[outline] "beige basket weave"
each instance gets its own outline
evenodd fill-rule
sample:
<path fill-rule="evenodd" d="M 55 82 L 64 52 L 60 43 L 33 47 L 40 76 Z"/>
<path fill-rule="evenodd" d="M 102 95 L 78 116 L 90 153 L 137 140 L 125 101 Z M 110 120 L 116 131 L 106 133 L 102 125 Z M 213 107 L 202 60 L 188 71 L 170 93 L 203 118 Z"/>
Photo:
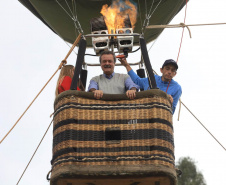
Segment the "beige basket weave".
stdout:
<path fill-rule="evenodd" d="M 151 90 L 137 93 L 136 99 L 130 100 L 124 95 L 110 95 L 105 94 L 101 100 L 97 100 L 93 98 L 93 93 L 89 93 L 76 91 L 67 91 L 62 93 L 56 98 L 54 106 L 55 111 L 54 116 L 53 145 L 52 171 L 51 180 L 52 185 L 60 184 L 71 185 L 81 185 L 89 183 L 97 185 L 101 184 L 111 184 L 111 179 L 113 184 L 130 184 L 134 181 L 135 183 L 139 179 L 140 185 L 147 183 L 156 183 L 175 184 L 176 176 L 174 162 L 174 148 L 172 118 L 171 105 L 165 93 L 159 90 Z"/>

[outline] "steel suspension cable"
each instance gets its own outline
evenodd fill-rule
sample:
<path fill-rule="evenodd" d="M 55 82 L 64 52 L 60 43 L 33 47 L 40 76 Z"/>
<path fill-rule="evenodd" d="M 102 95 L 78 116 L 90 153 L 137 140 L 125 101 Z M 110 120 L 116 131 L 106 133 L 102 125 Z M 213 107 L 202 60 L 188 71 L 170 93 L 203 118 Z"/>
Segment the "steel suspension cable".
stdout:
<path fill-rule="evenodd" d="M 64 11 L 74 22 L 75 20 L 74 19 L 67 11 L 58 1 L 59 0 L 55 0 L 57 3 Z"/>
<path fill-rule="evenodd" d="M 57 3 L 63 10 L 73 21 L 75 27 L 79 33 L 83 33 L 83 31 L 79 21 L 78 21 L 76 13 L 75 15 L 74 15 L 69 5 L 66 0 L 65 1 L 69 9 L 72 14 L 71 16 L 70 14 L 61 4 L 58 0 L 55 0 Z"/>
<path fill-rule="evenodd" d="M 140 25 L 142 28 L 142 22 L 141 11 L 140 4 L 140 0 L 138 0 L 139 13 L 140 14 L 139 18 L 140 16 Z"/>
<path fill-rule="evenodd" d="M 144 34 L 145 30 L 149 23 L 149 20 L 156 10 L 160 4 L 161 4 L 162 0 L 160 0 L 158 4 L 156 6 L 152 12 L 151 11 L 154 1 L 154 0 L 152 2 L 152 3 L 151 7 L 149 11 L 149 13 L 147 13 L 147 5 L 144 6 L 146 6 L 146 10 L 145 15 L 146 16 L 144 20 L 143 25 L 141 29 L 142 34 Z M 146 0 L 145 0 L 145 4 L 146 4 Z"/>
<path fill-rule="evenodd" d="M 75 18 L 77 14 L 76 11 L 76 4 L 75 0 L 72 0 L 73 14 L 73 15 Z M 76 28 L 76 24 L 75 26 L 75 34 L 79 34 L 79 32 Z M 74 22 L 74 24 L 75 24 L 75 23 Z"/>

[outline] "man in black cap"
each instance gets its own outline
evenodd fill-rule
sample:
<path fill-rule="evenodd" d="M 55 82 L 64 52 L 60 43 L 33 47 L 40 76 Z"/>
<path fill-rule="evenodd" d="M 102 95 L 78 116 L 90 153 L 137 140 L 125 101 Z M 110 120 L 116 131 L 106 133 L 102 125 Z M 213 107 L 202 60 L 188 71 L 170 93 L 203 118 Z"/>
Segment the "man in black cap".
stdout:
<path fill-rule="evenodd" d="M 172 112 L 174 113 L 179 99 L 182 93 L 182 90 L 180 85 L 175 81 L 173 79 L 177 73 L 178 66 L 176 62 L 174 60 L 170 59 L 169 59 L 165 61 L 162 67 L 160 70 L 162 74 L 162 76 L 155 75 L 155 78 L 157 86 L 159 89 L 167 93 L 168 94 L 172 104 Z M 141 90 L 142 89 L 146 90 L 150 89 L 149 84 L 148 78 L 140 78 L 132 69 L 128 63 L 127 64 L 126 58 L 122 58 L 118 60 L 126 67 L 126 68 L 129 75 L 135 84 L 139 85 Z"/>

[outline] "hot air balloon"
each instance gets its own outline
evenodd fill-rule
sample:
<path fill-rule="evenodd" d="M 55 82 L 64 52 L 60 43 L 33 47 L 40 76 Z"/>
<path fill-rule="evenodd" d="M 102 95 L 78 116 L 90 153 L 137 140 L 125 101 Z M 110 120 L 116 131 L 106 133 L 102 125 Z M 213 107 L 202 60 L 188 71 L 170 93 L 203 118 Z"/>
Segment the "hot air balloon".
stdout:
<path fill-rule="evenodd" d="M 78 36 L 79 32 L 83 32 L 85 34 L 90 34 L 91 32 L 90 22 L 93 18 L 101 16 L 100 12 L 103 5 L 108 4 L 109 7 L 112 2 L 107 0 L 50 0 L 46 1 L 38 0 L 18 0 L 38 18 L 52 30 L 67 42 L 73 43 Z M 186 2 L 186 0 L 155 0 L 151 1 L 143 0 L 145 1 L 133 0 L 137 7 L 137 20 L 135 26 L 134 33 L 140 33 L 148 21 L 149 25 L 155 25 L 168 24 L 178 12 L 182 9 Z M 164 30 L 162 29 L 153 29 L 145 33 L 145 39 L 147 43 L 152 41 L 157 38 L 159 34 Z M 139 38 L 135 38 L 134 41 L 135 45 L 139 45 Z M 92 47 L 91 39 L 90 38 L 87 42 L 87 46 Z"/>
<path fill-rule="evenodd" d="M 55 98 L 54 109 L 53 148 L 53 156 L 51 161 L 52 167 L 50 181 L 50 185 L 83 185 L 87 184 L 92 185 L 112 184 L 144 185 L 148 184 L 159 185 L 175 185 L 177 177 L 174 159 L 174 148 L 172 114 L 171 105 L 166 93 L 157 89 L 146 47 L 146 42 L 148 43 L 156 39 L 164 29 L 151 29 L 147 31 L 145 27 L 149 25 L 155 25 L 168 24 L 177 13 L 182 9 L 186 2 L 185 0 L 178 0 L 128 1 L 112 1 L 119 5 L 119 12 L 127 12 L 122 15 L 123 19 L 123 26 L 110 29 L 107 21 L 109 17 L 104 13 L 103 6 L 113 8 L 112 2 L 103 0 L 18 0 L 56 34 L 64 40 L 70 43 L 74 43 L 75 39 L 81 34 L 82 38 L 80 42 L 73 82 L 70 90 L 62 93 Z M 117 48 L 118 52 L 126 55 L 133 51 L 132 46 L 140 46 L 142 55 L 152 89 L 144 92 L 138 92 L 135 100 L 130 100 L 124 95 L 119 95 L 105 94 L 101 100 L 94 99 L 92 93 L 76 91 L 77 83 L 81 69 L 83 64 L 86 47 L 93 47 L 97 55 L 103 50 L 113 50 Z M 128 13 L 132 6 L 135 7 L 135 11 Z M 136 14 L 134 22 L 133 15 Z"/>

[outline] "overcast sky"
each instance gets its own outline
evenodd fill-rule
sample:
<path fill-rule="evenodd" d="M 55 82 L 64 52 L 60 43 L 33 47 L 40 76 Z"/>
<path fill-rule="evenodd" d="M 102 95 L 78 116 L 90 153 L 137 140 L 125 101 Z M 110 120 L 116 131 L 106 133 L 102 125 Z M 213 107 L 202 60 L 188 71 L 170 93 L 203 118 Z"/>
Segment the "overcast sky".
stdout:
<path fill-rule="evenodd" d="M 1 1 L 0 12 L 0 21 L 1 25 L 0 44 L 1 71 L 0 78 L 1 90 L 0 103 L 0 140 L 6 134 L 56 69 L 69 50 L 68 46 L 56 35 L 17 1 Z M 226 122 L 225 118 L 226 90 L 225 84 L 226 54 L 226 25 L 214 26 L 190 27 L 193 39 L 189 38 L 188 30 L 185 30 L 179 61 L 178 75 L 174 79 L 181 84 L 183 93 L 181 98 L 184 103 L 226 148 Z M 11 185 L 16 184 L 34 151 L 51 121 L 50 115 L 53 111 L 54 94 L 58 73 L 31 107 L 15 128 L 0 146 L 0 182 L 4 185 Z M 175 153 L 176 161 L 181 157 L 189 156 L 195 160 L 199 170 L 203 173 L 208 185 L 219 185 L 225 183 L 226 160 L 226 152 L 191 115 L 182 105 L 180 120 L 177 122 L 178 106 L 174 115 Z M 226 0 L 191 0 L 188 4 L 186 24 L 217 23 L 226 22 Z M 52 126 L 20 183 L 24 185 L 47 185 L 46 175 L 51 168 L 50 162 L 52 153 Z M 176 60 L 179 48 L 182 30 L 181 28 L 166 29 L 148 53 L 154 70 L 158 72 L 164 60 L 171 58 Z M 102 72 L 99 67 L 88 67 L 88 79 Z M 174 19 L 170 24 L 177 24 L 184 21 L 184 8 Z M 140 56 L 140 52 L 129 56 L 129 62 L 137 62 Z M 73 53 L 68 60 L 68 64 L 75 64 L 77 54 Z M 124 73 L 127 71 L 122 67 L 116 67 L 115 70 Z M 88 58 L 84 60 L 95 62 L 97 58 Z M 147 46 L 149 50 L 151 44 Z"/>

